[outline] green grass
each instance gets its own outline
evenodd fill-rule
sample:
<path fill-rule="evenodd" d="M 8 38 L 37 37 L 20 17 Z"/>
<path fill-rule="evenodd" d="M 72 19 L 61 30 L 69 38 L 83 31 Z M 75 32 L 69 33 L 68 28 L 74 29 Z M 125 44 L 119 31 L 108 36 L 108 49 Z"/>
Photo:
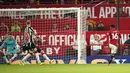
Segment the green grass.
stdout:
<path fill-rule="evenodd" d="M 59 64 L 52 64 L 48 65 L 46 64 L 41 66 L 37 65 L 26 65 L 22 66 L 16 65 L 4 65 L 0 64 L 0 73 L 130 73 L 130 64 L 112 64 L 109 66 L 106 65 L 108 64 L 79 64 L 81 65 L 75 64 L 76 65 L 62 64 L 63 65 Z"/>

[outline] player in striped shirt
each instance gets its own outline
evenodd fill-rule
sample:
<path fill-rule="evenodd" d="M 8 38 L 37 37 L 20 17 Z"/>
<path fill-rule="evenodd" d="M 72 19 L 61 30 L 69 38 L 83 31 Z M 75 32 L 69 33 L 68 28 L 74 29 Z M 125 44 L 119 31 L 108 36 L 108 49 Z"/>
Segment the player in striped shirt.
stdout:
<path fill-rule="evenodd" d="M 40 65 L 44 63 L 41 63 L 39 56 L 38 52 L 39 54 L 40 52 L 43 56 L 44 57 L 48 60 L 51 61 L 43 51 L 39 48 L 38 47 L 37 41 L 38 42 L 42 40 L 38 38 L 40 37 L 37 37 L 36 34 L 38 32 L 34 31 L 34 30 L 31 26 L 30 22 L 31 23 L 30 21 L 27 21 L 26 25 L 27 23 L 27 27 L 25 28 L 24 35 L 24 44 L 23 49 L 25 49 L 29 51 L 29 53 L 22 59 L 22 63 L 20 64 L 24 64 L 24 63 L 31 55 L 35 54 L 37 60 Z"/>

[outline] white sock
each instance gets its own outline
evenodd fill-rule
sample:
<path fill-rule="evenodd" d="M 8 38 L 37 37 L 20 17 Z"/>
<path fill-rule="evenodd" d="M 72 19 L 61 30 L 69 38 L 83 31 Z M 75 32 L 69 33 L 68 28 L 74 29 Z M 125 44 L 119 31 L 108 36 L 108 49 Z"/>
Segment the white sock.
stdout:
<path fill-rule="evenodd" d="M 6 62 L 6 63 L 10 63 L 9 62 L 6 56 L 3 56 L 3 57 Z"/>
<path fill-rule="evenodd" d="M 15 55 L 11 58 L 13 60 L 16 56 L 17 58 L 17 54 L 13 54 Z"/>
<path fill-rule="evenodd" d="M 47 59 L 46 60 L 50 61 L 50 60 L 45 53 L 44 55 L 43 53 L 43 57 Z"/>
<path fill-rule="evenodd" d="M 36 53 L 35 55 L 38 63 L 41 63 L 39 56 L 39 53 Z"/>
<path fill-rule="evenodd" d="M 31 55 L 32 54 L 27 54 L 22 60 L 22 61 L 26 61 Z"/>

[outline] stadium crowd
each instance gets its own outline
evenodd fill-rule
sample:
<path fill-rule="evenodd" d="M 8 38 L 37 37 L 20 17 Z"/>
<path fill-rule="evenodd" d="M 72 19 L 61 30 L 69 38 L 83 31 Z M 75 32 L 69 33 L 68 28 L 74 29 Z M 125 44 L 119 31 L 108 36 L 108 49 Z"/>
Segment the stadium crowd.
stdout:
<path fill-rule="evenodd" d="M 104 2 L 106 4 L 116 4 L 117 2 L 117 0 L 0 0 L 0 3 L 4 5 L 11 5 L 15 4 L 16 5 L 21 4 L 25 5 L 23 4 L 39 4 L 37 5 L 42 4 L 97 4 L 101 2 Z M 120 0 L 120 4 L 129 4 L 130 2 L 129 0 Z"/>

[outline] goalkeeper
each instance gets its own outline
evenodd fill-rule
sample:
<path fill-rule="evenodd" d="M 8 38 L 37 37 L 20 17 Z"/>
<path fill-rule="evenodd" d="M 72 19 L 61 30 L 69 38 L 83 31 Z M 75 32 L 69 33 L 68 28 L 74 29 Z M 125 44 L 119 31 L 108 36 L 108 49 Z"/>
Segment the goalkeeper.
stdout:
<path fill-rule="evenodd" d="M 12 35 L 8 35 L 7 38 L 8 39 L 5 39 L 3 43 L 0 47 L 1 50 L 5 45 L 7 49 L 6 54 L 4 54 L 2 55 L 4 59 L 5 59 L 8 64 L 9 62 L 7 58 L 6 55 L 12 55 L 13 53 L 13 57 L 10 59 L 10 63 L 12 63 L 12 61 L 13 61 L 16 56 L 17 58 L 17 53 L 21 52 L 20 51 L 20 47 L 16 42 L 16 41 L 13 37 Z"/>

